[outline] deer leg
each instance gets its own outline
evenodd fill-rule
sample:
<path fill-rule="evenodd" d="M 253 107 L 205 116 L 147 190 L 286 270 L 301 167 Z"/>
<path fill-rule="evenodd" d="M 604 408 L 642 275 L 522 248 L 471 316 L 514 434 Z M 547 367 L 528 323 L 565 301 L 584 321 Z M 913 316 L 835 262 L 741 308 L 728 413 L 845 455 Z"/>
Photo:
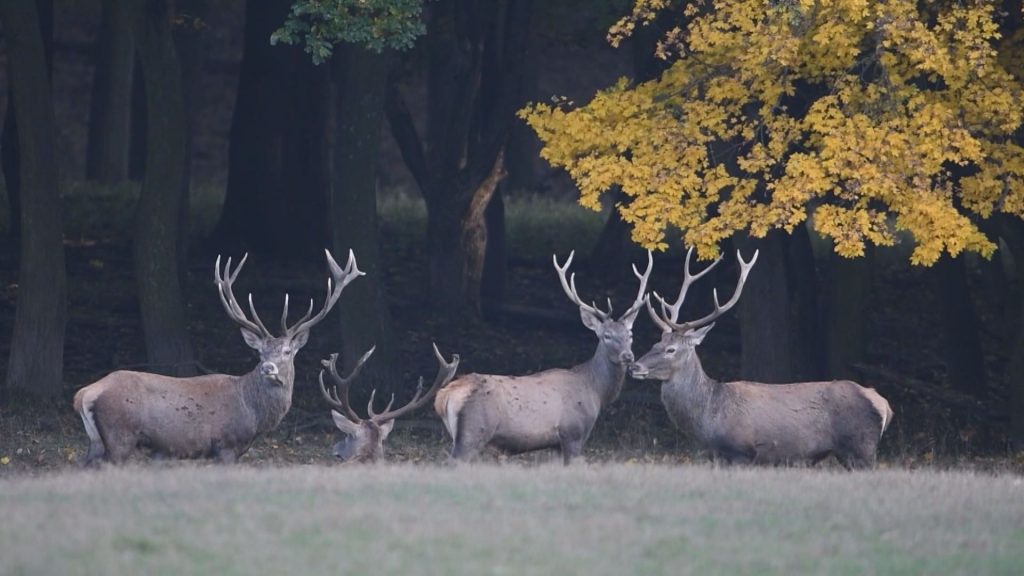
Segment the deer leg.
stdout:
<path fill-rule="evenodd" d="M 589 434 L 579 434 L 571 432 L 565 432 L 559 430 L 560 449 L 563 459 L 563 465 L 569 465 L 572 459 L 579 456 L 582 452 L 586 441 Z"/>
<path fill-rule="evenodd" d="M 219 447 L 216 450 L 215 457 L 216 461 L 221 464 L 232 464 L 237 461 L 238 455 L 234 449 Z"/>

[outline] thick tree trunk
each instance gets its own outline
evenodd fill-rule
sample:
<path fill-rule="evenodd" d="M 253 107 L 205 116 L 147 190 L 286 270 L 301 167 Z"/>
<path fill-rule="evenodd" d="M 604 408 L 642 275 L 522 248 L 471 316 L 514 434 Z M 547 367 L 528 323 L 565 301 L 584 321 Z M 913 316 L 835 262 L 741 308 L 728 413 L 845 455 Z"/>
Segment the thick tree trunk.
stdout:
<path fill-rule="evenodd" d="M 781 231 L 772 231 L 763 240 L 738 239 L 737 244 L 741 249 L 745 259 L 750 259 L 755 247 L 760 250 L 758 261 L 748 278 L 740 303 L 741 323 L 741 377 L 750 380 L 773 383 L 783 383 L 794 381 L 792 340 L 793 328 L 790 311 L 791 302 L 786 273 L 785 243 Z"/>
<path fill-rule="evenodd" d="M 47 62 L 36 3 L 19 0 L 1 0 L 0 5 L 0 21 L 6 42 L 13 100 L 19 125 L 32 128 L 18 133 L 18 171 L 23 192 L 21 211 L 21 254 L 18 281 L 18 299 L 7 376 L 7 387 L 10 392 L 23 393 L 42 398 L 59 396 L 63 385 L 63 349 L 66 318 L 66 281 L 62 232 L 62 216 L 57 169 L 55 124 Z"/>
<path fill-rule="evenodd" d="M 345 367 L 352 367 L 371 346 L 376 346 L 374 357 L 366 364 L 361 380 L 367 384 L 362 391 L 377 389 L 386 396 L 402 390 L 398 369 L 398 357 L 385 290 L 386 271 L 381 260 L 377 212 L 377 163 L 383 118 L 383 103 L 387 84 L 389 55 L 375 53 L 356 46 L 337 46 L 332 63 L 336 78 L 335 115 L 336 125 L 333 160 L 333 182 L 330 206 L 334 253 L 341 259 L 350 249 L 354 251 L 365 276 L 348 287 L 340 304 L 342 355 Z"/>
<path fill-rule="evenodd" d="M 154 370 L 167 374 L 188 375 L 195 373 L 195 358 L 186 327 L 178 258 L 180 215 L 188 163 L 185 112 L 181 81 L 181 73 L 170 28 L 170 14 L 166 0 L 149 0 L 132 6 L 133 31 L 145 81 L 147 120 L 147 149 L 146 166 L 136 218 L 133 255 L 148 361 Z"/>
<path fill-rule="evenodd" d="M 486 250 L 480 290 L 483 311 L 485 318 L 490 319 L 496 317 L 490 312 L 500 308 L 504 301 L 505 293 L 505 285 L 508 269 L 508 257 L 505 218 L 505 204 L 502 192 L 504 185 L 499 185 L 488 206 L 485 215 L 485 223 L 487 234 Z"/>
<path fill-rule="evenodd" d="M 1017 308 L 1011 315 L 1017 319 L 1015 332 L 1007 340 L 1006 354 L 1009 358 L 1004 376 L 1009 396 L 1008 408 L 1010 425 L 1008 433 L 1010 448 L 1016 452 L 1024 453 L 1024 328 L 1021 324 L 1021 319 L 1024 319 L 1024 294 L 1020 294 L 1024 259 L 1024 223 L 1015 217 L 1003 215 L 998 217 L 1002 237 L 1008 245 L 1016 265 L 1018 292 L 1015 302 Z"/>
<path fill-rule="evenodd" d="M 934 266 L 933 277 L 939 298 L 939 312 L 942 323 L 944 350 L 947 371 L 945 380 L 954 390 L 980 398 L 985 398 L 985 377 L 983 356 L 978 337 L 978 323 L 967 280 L 965 263 L 962 256 L 957 258 L 942 257 Z"/>
<path fill-rule="evenodd" d="M 101 22 L 96 41 L 96 57 L 91 99 L 86 162 L 86 178 L 104 183 L 113 183 L 127 179 L 129 175 L 129 164 L 132 88 L 135 54 L 132 39 L 130 17 L 124 3 L 131 0 L 103 0 Z"/>
<path fill-rule="evenodd" d="M 806 226 L 802 225 L 795 228 L 792 234 L 784 238 L 787 245 L 787 280 L 792 298 L 795 329 L 794 334 L 794 362 L 795 378 L 806 381 L 823 379 L 827 372 L 827 352 L 820 310 L 817 270 L 808 230 Z"/>
<path fill-rule="evenodd" d="M 327 66 L 315 66 L 299 47 L 270 46 L 268 38 L 283 22 L 291 5 L 290 0 L 247 2 L 244 51 L 230 139 L 228 183 L 224 207 L 211 241 L 216 247 L 233 251 L 242 249 L 291 257 L 299 255 L 318 258 L 327 241 L 327 204 L 329 181 L 327 149 L 329 94 L 329 72 Z"/>
<path fill-rule="evenodd" d="M 134 181 L 140 181 L 144 176 L 147 153 L 146 141 L 147 133 L 147 115 L 144 76 L 137 52 L 133 66 L 131 104 L 129 166 L 129 178 Z"/>
<path fill-rule="evenodd" d="M 19 170 L 20 161 L 19 157 L 17 125 L 13 85 L 8 81 L 8 105 L 6 110 L 3 130 L 0 136 L 0 161 L 4 174 L 10 221 L 9 231 L 12 244 L 18 246 L 21 240 L 21 188 Z M 37 10 L 38 26 L 42 36 L 48 82 L 52 79 L 53 25 L 53 0 L 35 0 Z"/>
<path fill-rule="evenodd" d="M 864 360 L 866 349 L 866 313 L 872 276 L 874 250 L 869 245 L 864 256 L 854 259 L 847 258 L 831 253 L 829 267 L 830 271 L 828 301 L 827 349 L 828 355 L 828 376 L 832 378 L 854 378 L 858 373 L 852 366 Z"/>

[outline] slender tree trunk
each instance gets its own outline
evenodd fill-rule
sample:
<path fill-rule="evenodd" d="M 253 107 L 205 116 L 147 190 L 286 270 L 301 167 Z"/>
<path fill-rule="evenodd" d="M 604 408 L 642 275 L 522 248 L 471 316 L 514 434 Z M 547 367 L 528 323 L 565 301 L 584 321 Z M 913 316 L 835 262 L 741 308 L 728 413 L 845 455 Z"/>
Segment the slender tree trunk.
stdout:
<path fill-rule="evenodd" d="M 494 317 L 490 312 L 499 308 L 504 301 L 505 293 L 505 285 L 508 268 L 508 261 L 505 216 L 505 202 L 501 192 L 505 185 L 499 185 L 498 189 L 490 201 L 485 214 L 485 225 L 488 234 L 480 290 L 484 317 Z"/>
<path fill-rule="evenodd" d="M 128 179 L 129 165 L 132 89 L 135 55 L 131 32 L 131 23 L 124 2 L 134 0 L 103 0 L 101 21 L 96 43 L 96 57 L 91 99 L 86 161 L 86 178 L 108 184 Z"/>
<path fill-rule="evenodd" d="M 166 0 L 148 0 L 132 6 L 133 29 L 145 82 L 147 119 L 146 166 L 136 218 L 133 255 L 148 361 L 155 370 L 174 375 L 194 374 L 194 353 L 187 333 L 178 258 L 182 193 L 186 185 L 187 167 L 187 143 L 185 113 L 180 68 L 170 27 L 170 13 Z"/>
<path fill-rule="evenodd" d="M 337 46 L 332 63 L 336 80 L 335 115 L 336 130 L 333 159 L 333 182 L 330 208 L 334 252 L 341 259 L 350 248 L 356 254 L 360 267 L 367 275 L 350 285 L 340 303 L 342 351 L 345 366 L 350 367 L 372 346 L 376 345 L 374 357 L 367 363 L 361 378 L 369 384 L 363 390 L 379 389 L 385 395 L 400 392 L 401 384 L 397 368 L 398 359 L 385 290 L 386 273 L 380 255 L 377 209 L 376 171 L 384 112 L 383 105 L 387 83 L 390 55 L 376 53 L 354 45 Z"/>
<path fill-rule="evenodd" d="M 866 313 L 871 282 L 874 257 L 874 250 L 869 245 L 864 256 L 854 259 L 845 258 L 834 253 L 830 255 L 830 265 L 827 342 L 828 360 L 828 376 L 834 378 L 854 378 L 858 373 L 852 368 L 855 364 L 864 360 L 866 349 Z"/>
<path fill-rule="evenodd" d="M 3 167 L 9 211 L 10 226 L 9 230 L 12 243 L 16 246 L 21 242 L 21 190 L 19 170 L 20 166 L 15 101 L 12 84 L 8 81 L 8 104 L 5 114 L 5 121 L 0 141 L 0 163 Z M 48 81 L 52 80 L 53 24 L 53 0 L 34 0 L 37 9 L 38 25 L 42 38 Z"/>
<path fill-rule="evenodd" d="M 63 349 L 66 318 L 66 283 L 59 184 L 57 169 L 55 123 L 45 47 L 36 3 L 17 0 L 1 0 L 0 19 L 8 52 L 9 74 L 18 124 L 33 129 L 18 133 L 18 171 L 23 192 L 21 211 L 21 254 L 18 281 L 18 299 L 7 374 L 8 391 L 44 398 L 58 397 L 63 387 Z"/>
<path fill-rule="evenodd" d="M 315 67 L 299 47 L 269 46 L 269 37 L 283 22 L 291 5 L 291 0 L 267 0 L 247 3 L 244 50 L 230 138 L 228 183 L 224 207 L 210 243 L 232 251 L 242 249 L 293 257 L 318 255 L 327 242 L 327 201 L 330 182 L 327 156 L 329 72 L 326 66 Z"/>
<path fill-rule="evenodd" d="M 966 276 L 966 268 L 963 257 L 954 258 L 944 257 L 934 264 L 933 278 L 937 288 L 943 333 L 944 355 L 947 370 L 946 379 L 948 384 L 957 391 L 980 398 L 985 398 L 985 377 L 983 356 L 978 337 L 978 323 Z"/>
<path fill-rule="evenodd" d="M 755 246 L 760 250 L 758 261 L 748 278 L 740 303 L 741 321 L 741 377 L 745 379 L 773 383 L 790 382 L 794 380 L 792 341 L 793 327 L 790 311 L 791 302 L 790 291 L 786 276 L 785 242 L 780 231 L 772 231 L 763 240 L 738 239 L 737 245 L 741 248 L 745 259 L 751 258 Z"/>

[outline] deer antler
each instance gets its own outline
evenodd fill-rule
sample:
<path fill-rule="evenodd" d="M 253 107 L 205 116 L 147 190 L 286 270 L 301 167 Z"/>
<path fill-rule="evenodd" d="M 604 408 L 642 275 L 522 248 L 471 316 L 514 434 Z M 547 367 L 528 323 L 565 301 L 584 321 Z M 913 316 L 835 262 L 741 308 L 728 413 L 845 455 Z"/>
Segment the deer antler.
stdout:
<path fill-rule="evenodd" d="M 660 302 L 660 313 L 656 312 L 652 306 L 649 297 L 646 302 L 651 319 L 665 331 L 687 331 L 710 323 L 735 306 L 739 299 L 745 284 L 748 274 L 758 258 L 759 251 L 755 250 L 754 254 L 749 261 L 744 261 L 738 249 L 737 256 L 740 266 L 740 271 L 738 283 L 731 298 L 724 306 L 720 304 L 717 293 L 717 288 L 713 291 L 715 310 L 699 319 L 678 324 L 678 315 L 688 289 L 691 284 L 706 274 L 721 261 L 722 256 L 695 276 L 689 270 L 690 258 L 693 250 L 692 246 L 688 251 L 684 267 L 684 279 L 679 296 L 674 303 L 669 304 L 658 294 L 654 292 L 654 297 Z"/>
<path fill-rule="evenodd" d="M 366 274 L 358 269 L 354 253 L 350 249 L 348 260 L 345 267 L 341 268 L 334 259 L 329 250 L 325 251 L 332 278 L 328 278 L 325 302 L 323 307 L 316 315 L 312 317 L 313 304 L 311 299 L 309 308 L 305 315 L 289 328 L 286 324 L 288 309 L 288 298 L 286 294 L 285 307 L 282 314 L 282 327 L 286 336 L 292 336 L 303 331 L 307 331 L 322 320 L 336 303 L 345 287 L 356 278 Z"/>
<path fill-rule="evenodd" d="M 368 407 L 369 419 L 379 424 L 399 417 L 417 409 L 431 399 L 438 390 L 451 381 L 454 376 L 460 361 L 460 354 L 453 354 L 451 362 L 446 362 L 437 347 L 435 342 L 433 347 L 436 358 L 439 364 L 439 369 L 434 381 L 429 389 L 424 393 L 423 378 L 420 376 L 413 398 L 406 404 L 394 410 L 390 410 L 395 398 L 393 394 L 385 410 L 381 413 L 376 413 L 373 408 L 376 390 L 372 392 Z"/>
<path fill-rule="evenodd" d="M 258 316 L 254 308 L 251 293 L 248 299 L 249 307 L 254 320 L 249 320 L 239 305 L 233 293 L 233 283 L 243 267 L 247 259 L 247 254 L 245 254 L 234 270 L 231 269 L 231 258 L 229 257 L 223 270 L 220 265 L 221 257 L 217 258 L 215 265 L 215 282 L 218 288 L 218 294 L 223 305 L 230 318 L 247 330 L 256 335 L 266 338 L 273 337 Z"/>
<path fill-rule="evenodd" d="M 331 354 L 328 360 L 322 360 L 321 364 L 328 372 L 334 384 L 329 392 L 324 382 L 324 370 L 320 370 L 319 377 L 320 389 L 324 398 L 330 405 L 338 410 L 354 423 L 363 421 L 351 407 L 349 400 L 349 390 L 351 382 L 358 376 L 366 360 L 375 352 L 375 346 L 369 349 L 358 361 L 350 373 L 348 377 L 341 377 L 336 368 L 337 353 Z M 341 394 L 337 393 L 340 387 Z"/>
<path fill-rule="evenodd" d="M 638 292 L 634 302 L 621 317 L 626 318 L 632 314 L 647 301 L 646 287 L 651 273 L 653 269 L 653 257 L 652 253 L 649 249 L 647 252 L 648 262 L 646 270 L 642 275 L 638 270 L 635 264 L 631 265 L 634 274 L 640 281 Z"/>
<path fill-rule="evenodd" d="M 566 273 L 572 262 L 574 255 L 574 251 L 571 251 L 564 265 L 560 266 L 557 260 L 557 256 L 553 255 L 552 259 L 564 291 L 571 301 L 581 308 L 590 312 L 602 320 L 607 320 L 611 315 L 611 304 L 609 300 L 609 309 L 607 312 L 599 309 L 595 305 L 589 305 L 583 302 L 579 296 L 575 284 L 575 273 L 570 274 L 568 281 L 566 278 Z"/>

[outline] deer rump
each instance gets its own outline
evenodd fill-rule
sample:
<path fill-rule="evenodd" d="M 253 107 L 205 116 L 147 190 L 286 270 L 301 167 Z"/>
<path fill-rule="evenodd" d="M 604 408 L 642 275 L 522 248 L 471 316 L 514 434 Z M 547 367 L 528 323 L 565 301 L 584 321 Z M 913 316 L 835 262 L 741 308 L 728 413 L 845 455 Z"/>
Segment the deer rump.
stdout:
<path fill-rule="evenodd" d="M 74 409 L 80 414 L 91 441 L 89 459 L 94 459 L 110 452 L 118 461 L 137 447 L 147 449 L 156 455 L 182 458 L 217 457 L 226 449 L 240 455 L 248 449 L 260 428 L 255 412 L 241 409 L 245 404 L 239 378 L 214 375 L 185 379 L 128 371 L 118 371 L 79 391 L 74 398 Z M 283 417 L 291 399 L 282 386 L 279 399 L 270 395 L 263 401 L 283 404 L 275 413 Z M 279 422 L 267 422 L 271 428 Z"/>
<path fill-rule="evenodd" d="M 576 389 L 556 384 L 571 374 L 573 370 L 553 369 L 528 376 L 511 376 L 472 374 L 460 377 L 439 391 L 435 399 L 435 410 L 442 419 L 449 434 L 458 447 L 477 447 L 488 445 L 513 454 L 548 448 L 560 448 L 565 436 L 588 436 L 593 422 L 600 410 L 600 405 Z"/>
<path fill-rule="evenodd" d="M 662 400 L 671 418 L 678 427 L 692 430 L 716 458 L 722 458 L 727 462 L 767 464 L 814 464 L 833 454 L 847 467 L 873 465 L 879 440 L 892 420 L 893 413 L 887 401 L 873 390 L 851 381 L 807 382 L 787 384 L 770 384 L 739 381 L 719 384 L 709 401 L 709 412 L 702 421 L 692 421 L 678 394 L 668 381 L 662 386 Z"/>

